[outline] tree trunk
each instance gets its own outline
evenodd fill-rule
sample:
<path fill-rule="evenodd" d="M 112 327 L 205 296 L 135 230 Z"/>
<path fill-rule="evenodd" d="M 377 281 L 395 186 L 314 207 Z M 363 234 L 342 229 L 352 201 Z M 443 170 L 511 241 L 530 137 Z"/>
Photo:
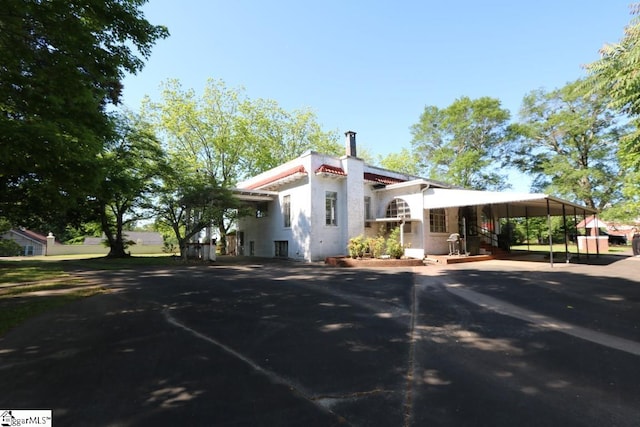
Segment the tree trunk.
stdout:
<path fill-rule="evenodd" d="M 125 258 L 131 255 L 125 252 L 125 245 L 123 237 L 123 221 L 122 216 L 115 212 L 116 216 L 115 233 L 111 228 L 112 224 L 110 224 L 106 213 L 107 205 L 102 205 L 101 221 L 102 229 L 107 238 L 110 250 L 106 257 L 111 258 Z"/>
<path fill-rule="evenodd" d="M 226 233 L 227 231 L 223 224 L 218 227 L 219 235 L 220 233 L 220 238 L 218 244 L 220 248 L 220 255 L 226 255 L 227 253 L 227 246 Z"/>
<path fill-rule="evenodd" d="M 115 238 L 110 245 L 110 250 L 107 256 L 109 258 L 125 258 L 130 256 L 130 254 L 126 253 L 123 241 L 120 237 L 120 239 Z"/>

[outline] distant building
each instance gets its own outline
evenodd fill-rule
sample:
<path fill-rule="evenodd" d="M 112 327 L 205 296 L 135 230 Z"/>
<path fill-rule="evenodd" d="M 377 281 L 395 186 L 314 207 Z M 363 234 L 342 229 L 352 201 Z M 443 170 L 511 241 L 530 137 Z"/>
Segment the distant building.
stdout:
<path fill-rule="evenodd" d="M 159 245 L 162 246 L 164 242 L 162 234 L 158 232 L 132 231 L 125 231 L 124 233 L 125 240 L 129 240 L 135 242 L 136 245 L 141 246 Z M 85 245 L 102 245 L 106 240 L 106 236 L 98 237 L 86 237 L 83 243 Z"/>
<path fill-rule="evenodd" d="M 0 236 L 0 238 L 14 241 L 23 248 L 20 255 L 24 256 L 53 255 L 94 254 L 108 253 L 108 249 L 103 244 L 105 237 L 87 237 L 82 245 L 68 245 L 60 244 L 51 233 L 47 236 L 22 228 L 10 229 L 7 233 Z M 136 243 L 131 248 L 132 252 L 141 253 L 160 253 L 164 244 L 162 234 L 157 232 L 132 232 L 125 232 L 125 238 Z"/>
<path fill-rule="evenodd" d="M 3 239 L 12 240 L 22 247 L 21 255 L 26 256 L 46 255 L 47 237 L 36 232 L 22 228 L 17 229 L 11 229 L 0 237 Z"/>

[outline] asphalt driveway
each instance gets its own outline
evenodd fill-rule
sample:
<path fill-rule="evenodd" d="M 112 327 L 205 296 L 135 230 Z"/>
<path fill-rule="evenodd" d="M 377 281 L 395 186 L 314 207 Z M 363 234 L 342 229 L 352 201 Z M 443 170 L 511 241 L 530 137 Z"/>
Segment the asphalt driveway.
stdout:
<path fill-rule="evenodd" d="M 640 356 L 634 351 L 640 340 L 640 259 L 629 258 L 608 266 L 557 266 L 554 270 L 544 264 L 496 262 L 442 268 L 430 266 L 411 271 L 339 269 L 310 265 L 269 263 L 136 269 L 127 271 L 92 273 L 113 291 L 75 303 L 30 321 L 0 339 L 0 409 L 53 409 L 54 425 L 113 426 L 172 425 L 295 426 L 358 425 L 362 426 L 497 425 L 631 426 L 640 424 Z M 581 328 L 594 333 L 583 337 L 575 332 Z M 508 308 L 534 317 L 519 316 Z"/>

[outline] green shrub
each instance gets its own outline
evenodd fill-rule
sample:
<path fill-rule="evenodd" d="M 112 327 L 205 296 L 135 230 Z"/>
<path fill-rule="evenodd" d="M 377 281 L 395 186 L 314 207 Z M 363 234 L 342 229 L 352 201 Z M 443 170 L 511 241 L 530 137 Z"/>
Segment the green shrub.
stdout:
<path fill-rule="evenodd" d="M 385 238 L 383 236 L 379 236 L 376 238 L 369 238 L 366 242 L 369 248 L 372 258 L 380 258 L 384 253 L 386 246 Z"/>
<path fill-rule="evenodd" d="M 353 258 L 363 257 L 367 247 L 364 236 L 360 235 L 350 239 L 348 243 L 348 247 L 347 247 L 349 255 Z"/>
<path fill-rule="evenodd" d="M 19 256 L 22 252 L 22 248 L 19 244 L 12 240 L 0 239 L 0 256 Z"/>
<path fill-rule="evenodd" d="M 400 228 L 396 226 L 391 232 L 389 236 L 386 241 L 386 252 L 390 257 L 398 259 L 404 255 L 404 248 L 402 244 L 401 246 L 400 239 Z"/>

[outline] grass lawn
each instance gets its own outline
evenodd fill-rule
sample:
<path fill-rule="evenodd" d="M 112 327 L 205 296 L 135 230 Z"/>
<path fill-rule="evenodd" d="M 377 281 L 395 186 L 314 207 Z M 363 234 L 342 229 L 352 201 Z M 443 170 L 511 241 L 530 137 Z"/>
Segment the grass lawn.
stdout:
<path fill-rule="evenodd" d="M 89 284 L 71 273 L 72 269 L 115 270 L 133 268 L 137 266 L 162 265 L 177 265 L 176 258 L 168 256 L 137 256 L 124 259 L 90 258 L 73 256 L 26 258 L 6 260 L 0 259 L 0 336 L 4 335 L 12 328 L 33 317 L 66 304 L 107 291 L 102 287 Z"/>
<path fill-rule="evenodd" d="M 7 333 L 9 330 L 19 325 L 25 321 L 40 314 L 61 306 L 83 298 L 104 292 L 104 289 L 98 286 L 90 286 L 92 287 L 74 288 L 68 292 L 53 295 L 41 296 L 29 296 L 28 292 L 23 292 L 21 297 L 11 293 L 0 296 L 0 337 Z M 40 285 L 39 290 L 43 289 L 44 285 Z M 57 289 L 61 289 L 57 283 Z"/>

